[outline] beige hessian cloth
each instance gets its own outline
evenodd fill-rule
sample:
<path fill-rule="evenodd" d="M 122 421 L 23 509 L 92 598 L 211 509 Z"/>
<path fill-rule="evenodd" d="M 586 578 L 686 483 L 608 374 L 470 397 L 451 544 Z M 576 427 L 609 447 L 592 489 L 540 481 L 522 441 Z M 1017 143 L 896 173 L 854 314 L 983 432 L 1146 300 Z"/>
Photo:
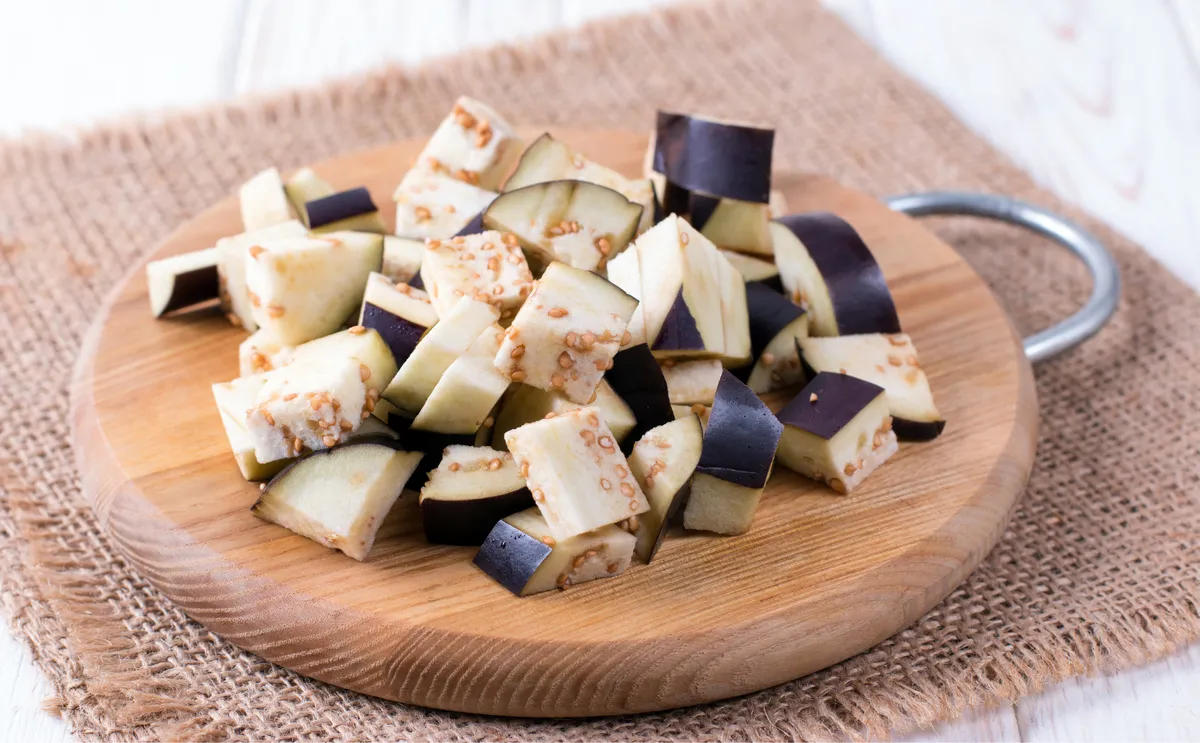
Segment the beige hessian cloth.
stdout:
<path fill-rule="evenodd" d="M 1082 217 L 1045 192 L 965 128 L 928 94 L 892 69 L 833 17 L 810 2 L 754 2 L 698 6 L 598 25 L 529 45 L 467 54 L 414 72 L 390 71 L 316 90 L 95 131 L 70 144 L 44 139 L 0 145 L 0 493 L 0 565 L 4 611 L 58 691 L 52 703 L 85 739 L 233 738 L 240 739 L 791 739 L 902 731 L 956 716 L 967 705 L 1025 695 L 1063 677 L 1147 662 L 1200 637 L 1200 394 L 1200 300 L 1138 249 L 1093 219 L 1082 219 L 1115 249 L 1125 277 L 1125 298 L 1114 324 L 1083 348 L 1037 369 L 1043 435 L 1030 488 L 999 546 L 961 587 L 914 626 L 859 657 L 796 682 L 726 703 L 638 717 L 587 721 L 508 721 L 423 710 L 367 698 L 296 676 L 240 651 L 191 622 L 131 569 L 97 527 L 78 492 L 69 439 L 66 387 L 80 341 L 110 287 L 171 230 L 269 163 L 289 168 L 358 148 L 429 133 L 460 92 L 491 101 L 518 122 L 646 129 L 659 106 L 777 124 L 777 168 L 819 171 L 877 195 L 931 188 L 971 189 L 1018 196 Z M 1087 278 L 1062 251 L 1010 229 L 957 219 L 935 225 L 985 276 L 1022 330 L 1036 330 L 1073 311 L 1087 295 Z"/>

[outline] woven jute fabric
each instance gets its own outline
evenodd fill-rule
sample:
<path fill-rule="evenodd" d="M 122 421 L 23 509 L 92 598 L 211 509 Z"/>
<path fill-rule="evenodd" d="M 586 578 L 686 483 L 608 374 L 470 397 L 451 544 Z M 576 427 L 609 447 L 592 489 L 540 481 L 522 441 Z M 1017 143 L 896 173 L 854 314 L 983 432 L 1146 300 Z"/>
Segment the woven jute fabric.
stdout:
<path fill-rule="evenodd" d="M 455 739 L 798 739 L 888 734 L 954 717 L 969 705 L 1012 699 L 1069 675 L 1115 669 L 1148 661 L 1200 637 L 1200 402 L 1200 300 L 1134 245 L 1046 193 L 962 125 L 928 94 L 888 66 L 836 19 L 809 2 L 751 2 L 693 6 L 598 25 L 526 45 L 472 53 L 413 71 L 392 70 L 318 89 L 95 131 L 69 141 L 47 138 L 0 145 L 0 526 L 0 574 L 4 612 L 58 691 L 51 703 L 84 739 Z M 1036 369 L 1043 431 L 1029 488 L 999 545 L 968 580 L 916 624 L 859 657 L 792 683 L 724 703 L 637 717 L 583 721 L 502 720 L 425 710 L 368 698 L 303 678 L 236 649 L 191 621 L 135 572 L 99 529 L 81 497 L 69 439 L 68 382 L 82 338 L 110 289 L 171 230 L 269 163 L 289 168 L 351 150 L 429 133 L 460 92 L 491 101 L 517 122 L 642 129 L 659 106 L 775 124 L 778 169 L 818 171 L 877 195 L 932 188 L 970 189 L 1018 196 L 1075 215 L 1114 248 L 1126 281 L 1121 309 L 1110 326 L 1083 347 Z M 983 274 L 1022 330 L 1041 328 L 1079 307 L 1089 289 L 1085 274 L 1062 252 L 1022 233 L 965 219 L 931 225 Z"/>

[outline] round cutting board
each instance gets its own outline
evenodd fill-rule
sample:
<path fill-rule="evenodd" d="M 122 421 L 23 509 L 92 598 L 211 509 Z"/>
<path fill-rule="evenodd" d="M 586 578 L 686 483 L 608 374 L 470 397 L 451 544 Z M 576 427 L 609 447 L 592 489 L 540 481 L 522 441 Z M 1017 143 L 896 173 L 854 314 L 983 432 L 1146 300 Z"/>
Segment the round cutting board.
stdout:
<path fill-rule="evenodd" d="M 237 375 L 236 347 L 245 335 L 213 308 L 156 321 L 150 316 L 144 272 L 139 267 L 114 294 L 89 336 L 73 389 L 74 439 L 84 487 L 102 526 L 153 584 L 202 624 L 242 648 L 304 675 L 380 697 L 449 710 L 521 716 L 584 716 L 657 710 L 727 698 L 785 682 L 857 654 L 914 622 L 966 577 L 999 538 L 1028 477 L 1036 443 L 1037 413 L 1031 370 L 1008 320 L 986 286 L 957 253 L 912 220 L 821 176 L 777 176 L 792 211 L 825 210 L 840 214 L 862 232 L 890 282 L 904 328 L 914 337 L 948 427 L 938 441 L 908 444 L 851 496 L 843 496 L 777 467 L 748 535 L 733 537 L 681 533 L 670 535 L 651 566 L 634 566 L 623 575 L 519 600 L 471 565 L 474 549 L 428 545 L 423 539 L 414 495 L 406 493 L 388 519 L 367 562 L 360 563 L 250 515 L 259 488 L 242 480 L 228 448 L 209 386 Z M 337 188 L 366 185 L 390 222 L 392 190 L 424 144 L 413 140 L 336 159 L 315 166 Z M 232 196 L 179 228 L 155 252 L 155 258 L 209 247 L 220 237 L 241 231 L 238 205 Z M 633 132 L 565 131 L 555 133 L 598 161 L 631 175 L 638 173 L 647 139 Z"/>

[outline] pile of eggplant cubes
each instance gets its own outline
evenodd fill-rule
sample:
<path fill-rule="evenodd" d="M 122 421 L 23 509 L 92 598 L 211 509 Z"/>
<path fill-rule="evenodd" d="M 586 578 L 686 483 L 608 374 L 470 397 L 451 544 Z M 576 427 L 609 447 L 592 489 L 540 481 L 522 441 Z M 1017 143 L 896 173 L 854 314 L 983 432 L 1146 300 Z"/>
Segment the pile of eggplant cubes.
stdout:
<path fill-rule="evenodd" d="M 240 377 L 211 388 L 235 459 L 246 480 L 262 482 L 253 514 L 361 561 L 369 555 L 379 527 L 405 489 L 417 490 L 424 534 L 432 544 L 481 545 L 473 561 L 488 575 L 519 596 L 622 574 L 634 559 L 650 564 L 670 526 L 722 535 L 747 533 L 775 462 L 847 495 L 897 451 L 897 439 L 932 440 L 943 426 L 913 344 L 901 329 L 890 292 L 870 251 L 850 224 L 830 213 L 782 214 L 782 197 L 770 188 L 774 131 L 660 111 L 642 179 L 627 179 L 546 133 L 528 144 L 488 105 L 461 97 L 395 190 L 396 216 L 393 236 L 365 187 L 339 192 L 310 168 L 283 179 L 274 167 L 251 178 L 239 191 L 244 232 L 219 240 L 215 247 L 148 264 L 150 302 L 157 318 L 218 298 L 230 321 L 250 334 L 239 347 Z M 758 397 L 779 390 L 799 391 L 776 415 Z"/>

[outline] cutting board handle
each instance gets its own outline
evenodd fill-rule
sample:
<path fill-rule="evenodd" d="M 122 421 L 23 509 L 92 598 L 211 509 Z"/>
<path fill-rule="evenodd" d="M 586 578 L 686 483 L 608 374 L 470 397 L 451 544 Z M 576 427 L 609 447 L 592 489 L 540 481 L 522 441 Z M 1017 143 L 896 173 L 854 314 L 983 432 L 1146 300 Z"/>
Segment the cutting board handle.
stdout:
<path fill-rule="evenodd" d="M 1120 276 L 1116 261 L 1104 245 L 1081 226 L 1062 216 L 1026 202 L 1003 196 L 971 192 L 943 191 L 906 194 L 888 198 L 885 202 L 889 208 L 913 217 L 939 215 L 972 216 L 995 220 L 1021 227 L 1048 238 L 1068 249 L 1084 263 L 1092 278 L 1092 289 L 1089 299 L 1079 311 L 1061 322 L 1024 339 L 1023 344 L 1026 355 L 1034 363 L 1046 360 L 1076 346 L 1096 333 L 1106 324 L 1116 310 L 1120 294 Z"/>

